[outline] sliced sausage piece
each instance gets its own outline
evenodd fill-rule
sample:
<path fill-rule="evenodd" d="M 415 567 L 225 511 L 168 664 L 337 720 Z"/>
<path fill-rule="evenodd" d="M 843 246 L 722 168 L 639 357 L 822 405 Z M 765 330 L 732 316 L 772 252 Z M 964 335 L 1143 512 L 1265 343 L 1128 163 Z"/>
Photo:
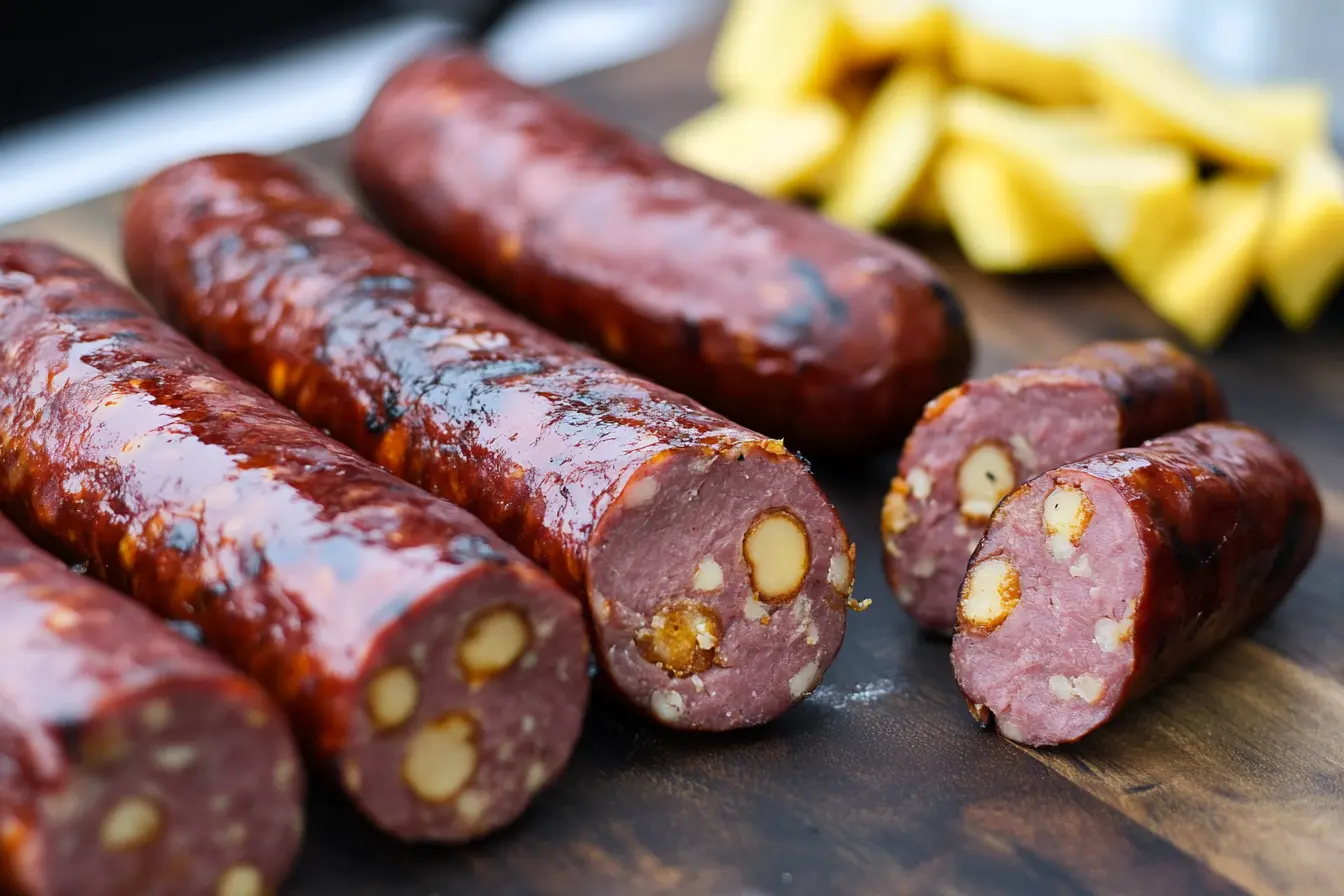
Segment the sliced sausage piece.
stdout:
<path fill-rule="evenodd" d="M 126 291 L 80 260 L 40 243 L 0 243 L 0 470 L 0 501 L 25 529 L 162 614 L 198 625 L 208 643 L 265 686 L 287 714 L 301 742 L 381 828 L 407 839 L 458 841 L 483 834 L 513 819 L 563 766 L 576 742 L 588 693 L 586 638 L 581 614 L 561 588 L 467 513 L 405 484 L 314 429 L 223 369 Z"/>
<path fill-rule="evenodd" d="M 1212 376 L 1194 360 L 1161 339 L 1136 342 L 1102 342 L 1089 345 L 1049 365 L 1027 367 L 962 384 L 930 403 L 907 443 L 883 507 L 882 524 L 886 573 L 901 605 L 922 627 L 950 633 L 955 624 L 958 591 L 969 559 L 996 504 L 1019 484 L 1056 466 L 1152 438 L 1193 424 L 1225 416 L 1224 401 Z"/>
<path fill-rule="evenodd" d="M 303 824 L 304 779 L 296 747 L 280 713 L 259 687 L 212 655 L 175 634 L 145 609 L 100 583 L 78 575 L 27 541 L 10 522 L 0 517 L 0 891 L 36 896 L 125 893 L 165 896 L 261 896 L 282 881 L 298 852 Z"/>
<path fill-rule="evenodd" d="M 852 577 L 852 548 L 834 512 L 803 464 L 776 442 L 741 428 L 688 399 L 630 375 L 508 313 L 366 223 L 347 204 L 320 193 L 293 169 L 278 160 L 236 154 L 188 162 L 153 177 L 132 200 L 125 224 L 126 261 L 136 283 L 184 331 L 300 414 L 408 480 L 470 509 L 583 598 L 590 612 L 597 656 L 619 691 L 645 712 L 675 728 L 726 729 L 758 724 L 778 715 L 813 690 L 841 644 Z"/>
<path fill-rule="evenodd" d="M 839 227 L 806 209 L 763 198 L 678 165 L 653 148 L 583 114 L 553 95 L 512 82 L 477 54 L 436 50 L 407 65 L 385 85 L 355 133 L 352 167 L 360 189 L 378 215 L 402 237 L 546 328 L 597 347 L 609 358 L 805 452 L 857 455 L 899 445 L 927 400 L 966 377 L 971 357 L 969 334 L 953 293 L 923 258 L 892 240 Z"/>
<path fill-rule="evenodd" d="M 1322 522 L 1322 505 L 1305 469 L 1289 452 L 1255 429 L 1228 423 L 1206 423 L 1127 449 L 1108 452 L 1040 475 L 1000 503 L 973 558 L 961 590 L 953 658 L 955 674 L 975 717 L 1014 741 L 1039 746 L 1076 741 L 1214 646 L 1260 621 L 1283 599 L 1314 553 Z"/>

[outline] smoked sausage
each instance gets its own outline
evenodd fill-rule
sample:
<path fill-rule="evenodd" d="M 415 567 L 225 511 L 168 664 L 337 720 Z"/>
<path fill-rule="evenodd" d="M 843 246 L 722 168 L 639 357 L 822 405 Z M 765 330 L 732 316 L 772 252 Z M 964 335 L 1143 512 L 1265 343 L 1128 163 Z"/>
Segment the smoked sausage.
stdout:
<path fill-rule="evenodd" d="M 491 831 L 515 817 L 563 766 L 577 739 L 588 692 L 586 637 L 581 614 L 560 587 L 466 512 L 402 482 L 320 433 L 230 373 L 90 265 L 47 244 L 0 242 L 0 504 L 34 537 L 167 617 L 195 623 L 208 643 L 265 687 L 286 712 L 299 739 L 320 766 L 332 770 L 359 807 L 383 829 L 409 840 L 459 841 Z"/>
<path fill-rule="evenodd" d="M 1152 438 L 1197 423 L 1225 416 L 1225 403 L 1215 380 L 1200 364 L 1163 340 L 1099 342 L 1087 346 L 1051 364 L 1025 367 L 962 384 L 929 403 L 905 446 L 898 476 L 893 480 L 882 510 L 885 573 L 903 608 L 923 627 L 950 633 L 955 624 L 957 594 L 969 559 L 997 502 L 1020 484 L 1056 466 Z"/>
<path fill-rule="evenodd" d="M 100 583 L 79 575 L 29 542 L 9 521 L 0 517 L 0 892 L 37 896 L 132 893 L 148 896 L 260 896 L 280 883 L 297 854 L 303 826 L 304 779 L 296 747 L 279 711 L 259 687 L 212 655 L 174 633 L 142 607 Z"/>
<path fill-rule="evenodd" d="M 1042 474 L 1006 498 L 994 513 L 962 584 L 953 654 L 955 674 L 975 717 L 1011 740 L 1038 746 L 1074 741 L 1226 639 L 1253 626 L 1279 604 L 1308 563 L 1316 547 L 1322 523 L 1322 505 L 1307 472 L 1294 456 L 1261 432 L 1233 423 L 1205 423 L 1126 449 L 1113 450 Z"/>
<path fill-rule="evenodd" d="M 352 161 L 355 180 L 372 209 L 394 232 L 500 300 L 561 335 L 593 345 L 613 360 L 807 453 L 855 456 L 899 445 L 928 399 L 965 379 L 971 356 L 969 334 L 953 293 L 925 260 L 892 239 L 845 229 L 803 208 L 760 197 L 678 165 L 656 150 L 543 92 L 512 82 L 476 53 L 449 48 L 429 52 L 397 73 L 382 89 L 355 132 Z"/>
<path fill-rule="evenodd" d="M 637 707 L 671 727 L 720 730 L 771 720 L 814 689 L 841 644 L 852 581 L 852 547 L 831 506 L 799 459 L 775 442 L 732 423 L 688 399 L 630 375 L 505 311 L 365 222 L 346 203 L 326 195 L 279 159 L 229 154 L 183 163 L 152 178 L 133 196 L 124 225 L 125 259 L 134 282 L 176 325 L 242 375 L 266 387 L 274 397 L 400 476 L 471 510 L 582 598 L 587 607 L 599 662 L 618 691 Z"/>

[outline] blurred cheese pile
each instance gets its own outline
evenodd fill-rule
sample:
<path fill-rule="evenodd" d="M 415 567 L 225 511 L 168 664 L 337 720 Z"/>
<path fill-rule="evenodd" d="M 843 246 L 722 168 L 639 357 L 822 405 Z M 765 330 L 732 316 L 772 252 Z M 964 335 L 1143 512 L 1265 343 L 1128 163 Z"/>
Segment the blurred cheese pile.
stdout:
<path fill-rule="evenodd" d="M 710 66 L 709 79 L 723 100 L 667 135 L 666 151 L 682 163 L 767 196 L 817 199 L 822 213 L 853 228 L 882 229 L 901 223 L 950 228 L 971 263 L 984 272 L 1021 272 L 1105 260 L 1162 316 L 1198 346 L 1212 349 L 1227 335 L 1259 283 L 1282 321 L 1295 330 L 1309 329 L 1344 275 L 1344 167 L 1329 145 L 1329 96 L 1318 84 L 1234 88 L 1208 83 L 1177 59 L 1151 46 L 1111 39 L 1087 43 L 1070 56 L 1053 54 L 981 29 L 928 0 L 735 0 L 724 21 Z"/>

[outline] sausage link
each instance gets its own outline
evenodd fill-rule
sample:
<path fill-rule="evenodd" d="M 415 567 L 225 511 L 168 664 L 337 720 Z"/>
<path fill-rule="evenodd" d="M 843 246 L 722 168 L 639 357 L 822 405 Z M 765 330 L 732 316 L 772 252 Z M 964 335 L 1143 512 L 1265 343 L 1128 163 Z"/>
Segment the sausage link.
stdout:
<path fill-rule="evenodd" d="M 312 428 L 210 359 L 130 294 L 79 260 L 41 243 L 0 243 L 0 433 L 0 501 L 33 535 L 167 617 L 197 624 L 209 644 L 263 685 L 284 709 L 303 745 L 380 827 L 403 838 L 455 841 L 477 836 L 512 820 L 562 767 L 576 742 L 588 693 L 584 620 L 567 594 L 468 513 L 403 483 Z"/>
<path fill-rule="evenodd" d="M 952 292 L 924 259 L 891 240 L 842 228 L 802 208 L 764 199 L 676 164 L 655 149 L 579 112 L 552 95 L 513 83 L 474 53 L 439 50 L 414 61 L 388 81 L 355 132 L 352 168 L 361 191 L 377 214 L 401 236 L 519 311 L 560 334 L 597 347 L 609 358 L 808 453 L 853 455 L 898 446 L 927 400 L 966 377 L 971 353 L 967 328 Z"/>
<path fill-rule="evenodd" d="M 1030 366 L 962 384 L 930 403 L 903 450 L 898 476 L 893 481 L 883 506 L 882 521 L 886 575 L 902 606 L 921 626 L 949 633 L 955 625 L 957 596 L 967 563 L 997 502 L 1020 484 L 1059 465 L 1149 439 L 1202 421 L 1223 418 L 1226 405 L 1212 376 L 1194 360 L 1163 340 L 1093 343 L 1049 365 Z"/>
<path fill-rule="evenodd" d="M 236 154 L 188 162 L 152 178 L 131 201 L 125 225 L 125 257 L 134 281 L 177 325 L 243 375 L 390 470 L 471 510 L 585 600 L 600 664 L 631 703 L 671 726 L 701 729 L 734 728 L 768 721 L 812 691 L 841 644 L 852 577 L 852 547 L 832 508 L 801 462 L 775 442 L 743 429 L 683 397 L 627 374 L 499 308 L 371 226 L 278 160 Z"/>
<path fill-rule="evenodd" d="M 957 679 L 975 716 L 1009 738 L 1034 746 L 1074 741 L 1226 639 L 1255 625 L 1278 605 L 1311 559 L 1320 535 L 1323 508 L 1306 470 L 1290 453 L 1259 431 L 1231 423 L 1206 423 L 1133 447 L 1109 452 L 1045 473 L 1000 503 L 973 558 L 962 589 L 952 656 Z"/>
<path fill-rule="evenodd" d="M 35 896 L 131 892 L 148 896 L 212 896 L 218 892 L 259 895 L 281 882 L 298 852 L 302 829 L 304 780 L 296 749 L 283 717 L 261 689 L 217 658 L 175 634 L 143 608 L 104 585 L 76 574 L 26 540 L 9 521 L 0 517 L 0 891 Z"/>

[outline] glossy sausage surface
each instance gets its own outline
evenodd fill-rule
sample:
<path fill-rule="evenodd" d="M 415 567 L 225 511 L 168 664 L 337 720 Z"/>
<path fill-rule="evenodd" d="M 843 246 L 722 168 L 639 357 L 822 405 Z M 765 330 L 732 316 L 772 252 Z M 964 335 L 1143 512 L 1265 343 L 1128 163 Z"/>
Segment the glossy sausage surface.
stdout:
<path fill-rule="evenodd" d="M 577 738 L 588 693 L 586 640 L 580 611 L 557 585 L 468 513 L 402 482 L 316 430 L 208 357 L 127 291 L 82 261 L 43 243 L 0 242 L 0 430 L 4 435 L 0 502 L 32 536 L 167 617 L 196 624 L 209 644 L 262 684 L 281 705 L 304 746 L 379 826 L 405 838 L 457 841 L 482 834 L 514 818 L 563 767 Z"/>
<path fill-rule="evenodd" d="M 1012 739 L 1038 746 L 1076 740 L 1225 640 L 1257 624 L 1283 600 L 1314 554 L 1322 526 L 1322 504 L 1306 470 L 1292 454 L 1262 432 L 1234 423 L 1205 423 L 1129 448 L 1104 453 L 1041 475 L 1009 496 L 998 507 L 971 562 L 961 594 L 953 653 L 954 670 L 975 716 Z"/>
<path fill-rule="evenodd" d="M 997 502 L 1019 484 L 1057 466 L 1152 438 L 1202 421 L 1222 418 L 1227 408 L 1213 376 L 1195 360 L 1163 340 L 1093 343 L 1052 363 L 1024 367 L 962 384 L 930 402 L 902 452 L 899 475 L 893 480 L 884 504 L 882 524 L 886 573 L 902 607 L 924 627 L 949 633 L 955 626 L 957 595 L 970 557 Z"/>
<path fill-rule="evenodd" d="M 600 664 L 632 704 L 673 727 L 732 729 L 770 720 L 813 690 L 840 646 L 852 576 L 852 546 L 828 502 L 801 462 L 774 442 L 575 347 L 491 302 L 372 226 L 282 161 L 247 155 L 226 155 L 183 163 L 152 178 L 133 198 L 125 223 L 126 262 L 135 282 L 174 323 L 247 378 L 389 470 L 469 509 L 585 600 Z"/>
<path fill-rule="evenodd" d="M 0 517 L 0 891 L 40 896 L 93 893 L 182 894 L 214 894 L 234 882 L 273 888 L 283 879 L 298 851 L 302 831 L 304 780 L 298 754 L 282 715 L 260 688 L 216 657 L 185 640 L 131 599 L 73 571 L 29 542 L 8 520 Z"/>
<path fill-rule="evenodd" d="M 441 49 L 410 63 L 386 84 L 354 134 L 353 168 L 360 189 L 380 218 L 404 238 L 498 298 L 556 332 L 597 347 L 608 357 L 801 451 L 855 455 L 898 446 L 926 401 L 965 378 L 970 362 L 969 334 L 953 293 L 925 260 L 891 240 L 843 229 L 802 208 L 761 198 L 678 165 L 653 148 L 583 114 L 549 93 L 513 83 L 476 54 Z"/>

